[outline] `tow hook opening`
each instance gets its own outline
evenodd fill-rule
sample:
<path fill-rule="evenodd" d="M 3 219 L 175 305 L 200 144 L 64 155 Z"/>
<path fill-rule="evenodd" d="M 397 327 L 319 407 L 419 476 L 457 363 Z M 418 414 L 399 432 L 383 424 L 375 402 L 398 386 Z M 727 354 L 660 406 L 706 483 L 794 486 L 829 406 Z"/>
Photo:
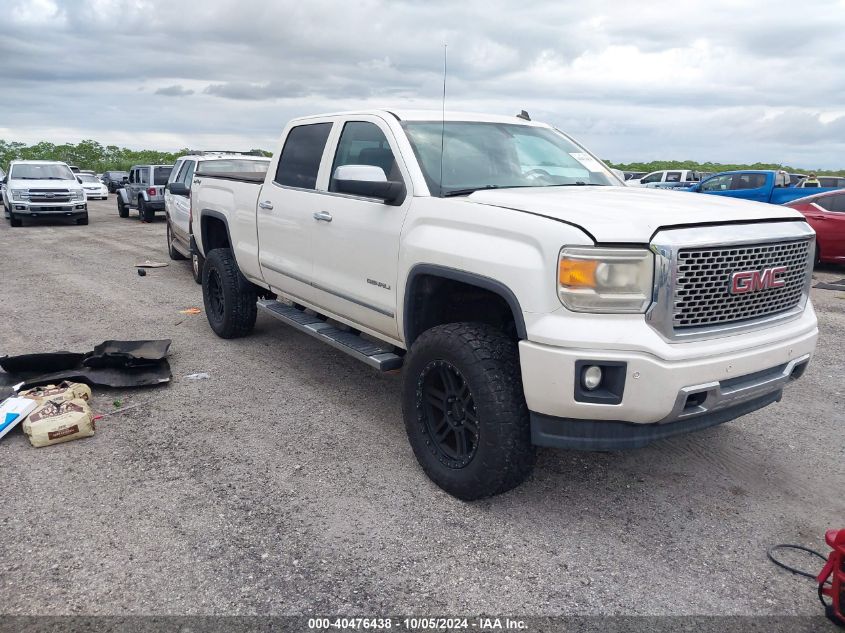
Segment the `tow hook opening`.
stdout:
<path fill-rule="evenodd" d="M 703 406 L 704 403 L 707 397 L 707 391 L 702 391 L 700 392 L 692 393 L 687 396 L 683 410 L 684 413 L 689 412 Z"/>
<path fill-rule="evenodd" d="M 802 362 L 795 365 L 790 375 L 790 380 L 796 380 L 802 377 L 810 361 L 806 360 Z"/>

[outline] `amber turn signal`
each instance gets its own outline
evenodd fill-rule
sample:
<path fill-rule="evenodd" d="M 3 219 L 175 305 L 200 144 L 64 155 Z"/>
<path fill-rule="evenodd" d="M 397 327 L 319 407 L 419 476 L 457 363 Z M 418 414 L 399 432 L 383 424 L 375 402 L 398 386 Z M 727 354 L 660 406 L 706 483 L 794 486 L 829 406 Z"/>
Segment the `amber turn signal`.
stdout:
<path fill-rule="evenodd" d="M 595 260 L 563 259 L 559 260 L 559 281 L 561 286 L 572 288 L 596 288 L 596 283 L 595 273 L 599 262 Z"/>

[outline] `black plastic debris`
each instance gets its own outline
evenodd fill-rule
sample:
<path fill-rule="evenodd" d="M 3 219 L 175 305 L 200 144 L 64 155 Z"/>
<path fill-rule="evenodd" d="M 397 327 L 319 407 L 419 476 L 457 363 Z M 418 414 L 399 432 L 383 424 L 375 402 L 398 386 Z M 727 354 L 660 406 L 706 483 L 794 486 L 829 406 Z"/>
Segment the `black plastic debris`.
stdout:
<path fill-rule="evenodd" d="M 157 385 L 169 382 L 172 376 L 167 358 L 172 340 L 152 340 L 122 341 L 108 340 L 98 345 L 90 352 L 82 354 L 63 351 L 50 353 L 42 353 L 0 358 L 0 388 L 22 382 L 26 388 L 68 380 L 93 385 L 112 387 L 140 387 Z"/>

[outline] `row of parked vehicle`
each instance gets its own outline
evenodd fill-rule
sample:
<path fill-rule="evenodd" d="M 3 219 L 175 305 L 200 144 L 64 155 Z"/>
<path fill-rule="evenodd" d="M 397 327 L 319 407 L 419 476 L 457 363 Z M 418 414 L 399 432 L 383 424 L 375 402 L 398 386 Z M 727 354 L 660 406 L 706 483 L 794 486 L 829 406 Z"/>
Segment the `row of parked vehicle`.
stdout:
<path fill-rule="evenodd" d="M 684 188 L 691 187 L 698 183 L 703 182 L 713 175 L 712 173 L 693 170 L 661 170 L 649 173 L 643 172 L 622 172 L 626 186 L 654 188 Z M 845 188 L 845 176 L 821 176 L 812 181 L 808 174 L 779 172 L 786 173 L 789 182 L 784 186 L 791 186 L 801 188 L 818 186 L 824 188 Z M 748 173 L 746 172 L 720 172 L 716 175 L 730 173 Z M 818 180 L 818 185 L 813 184 Z"/>

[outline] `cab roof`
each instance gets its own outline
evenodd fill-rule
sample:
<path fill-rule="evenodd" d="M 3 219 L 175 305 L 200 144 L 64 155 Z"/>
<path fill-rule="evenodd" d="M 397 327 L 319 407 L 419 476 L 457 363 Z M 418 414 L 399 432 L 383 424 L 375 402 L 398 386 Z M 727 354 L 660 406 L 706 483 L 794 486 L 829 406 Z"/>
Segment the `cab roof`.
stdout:
<path fill-rule="evenodd" d="M 432 110 L 390 109 L 381 109 L 346 111 L 319 114 L 296 118 L 296 121 L 327 117 L 346 117 L 359 115 L 382 116 L 391 116 L 401 121 L 429 121 L 438 122 L 442 120 L 451 121 L 505 123 L 541 127 L 550 127 L 549 125 L 541 122 L 526 120 L 515 115 L 511 116 L 492 114 L 451 111 Z"/>

